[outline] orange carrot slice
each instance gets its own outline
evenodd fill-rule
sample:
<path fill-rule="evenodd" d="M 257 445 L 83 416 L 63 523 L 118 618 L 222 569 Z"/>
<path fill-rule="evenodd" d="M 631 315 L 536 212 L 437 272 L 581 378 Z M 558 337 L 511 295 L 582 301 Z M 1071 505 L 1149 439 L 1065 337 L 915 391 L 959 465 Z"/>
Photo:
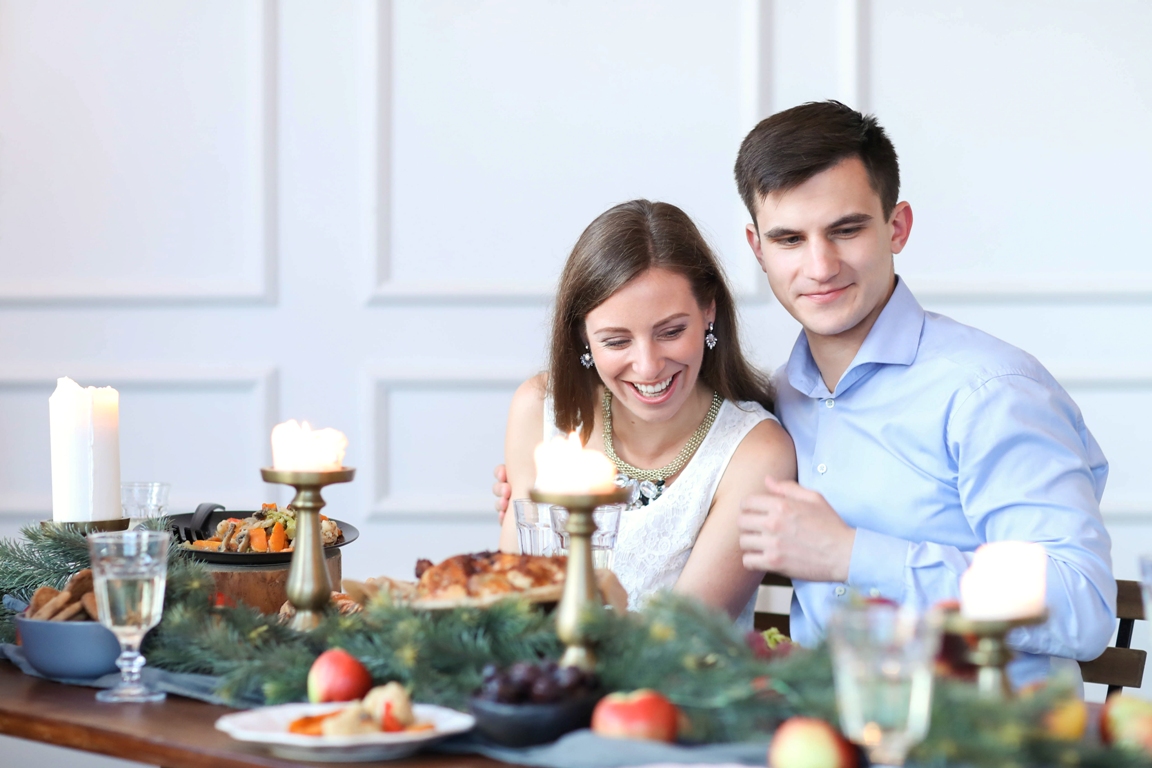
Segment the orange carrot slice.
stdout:
<path fill-rule="evenodd" d="M 268 540 L 268 549 L 272 552 L 281 552 L 287 545 L 287 537 L 285 529 L 281 521 L 276 521 Z"/>
<path fill-rule="evenodd" d="M 264 528 L 255 527 L 249 529 L 249 541 L 252 550 L 258 552 L 267 552 L 269 544 L 267 532 Z"/>

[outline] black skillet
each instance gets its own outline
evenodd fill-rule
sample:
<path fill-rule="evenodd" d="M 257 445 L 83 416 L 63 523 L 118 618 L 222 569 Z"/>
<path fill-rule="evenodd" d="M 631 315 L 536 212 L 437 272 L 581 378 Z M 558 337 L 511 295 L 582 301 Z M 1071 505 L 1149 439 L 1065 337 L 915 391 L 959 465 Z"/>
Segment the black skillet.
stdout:
<path fill-rule="evenodd" d="M 224 520 L 232 518 L 244 519 L 253 515 L 255 511 L 228 511 L 218 504 L 201 504 L 194 513 L 188 513 L 171 516 L 171 533 L 178 545 L 186 541 L 193 541 L 213 536 L 218 524 Z M 233 552 L 218 552 L 195 549 L 184 549 L 196 559 L 211 563 L 233 565 L 266 565 L 291 562 L 293 552 L 270 552 L 266 553 L 252 552 L 239 553 Z M 334 520 L 343 533 L 336 543 L 325 547 L 326 556 L 331 556 L 331 550 L 345 546 L 358 538 L 358 529 L 346 522 Z"/>

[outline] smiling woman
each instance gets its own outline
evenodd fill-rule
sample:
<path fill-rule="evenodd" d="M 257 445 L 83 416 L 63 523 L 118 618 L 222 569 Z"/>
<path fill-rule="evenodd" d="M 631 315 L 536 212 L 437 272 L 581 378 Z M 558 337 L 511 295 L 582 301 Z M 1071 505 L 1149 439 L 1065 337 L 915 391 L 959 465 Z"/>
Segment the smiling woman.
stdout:
<path fill-rule="evenodd" d="M 734 303 L 716 258 L 689 217 L 673 205 L 639 200 L 617 205 L 592 222 L 579 239 L 562 272 L 553 321 L 549 370 L 519 387 L 510 412 L 505 455 L 513 498 L 525 498 L 534 480 L 532 449 L 541 439 L 557 432 L 578 431 L 587 446 L 606 452 L 621 473 L 647 483 L 648 504 L 622 514 L 613 567 L 629 594 L 631 608 L 640 606 L 656 591 L 669 588 L 695 596 L 750 625 L 755 592 L 762 575 L 743 570 L 735 521 L 742 498 L 761 489 L 764 477 L 795 478 L 795 459 L 791 441 L 771 414 L 772 396 L 768 379 L 748 364 L 740 348 Z M 500 544 L 507 551 L 517 551 L 515 519 L 505 517 Z"/>

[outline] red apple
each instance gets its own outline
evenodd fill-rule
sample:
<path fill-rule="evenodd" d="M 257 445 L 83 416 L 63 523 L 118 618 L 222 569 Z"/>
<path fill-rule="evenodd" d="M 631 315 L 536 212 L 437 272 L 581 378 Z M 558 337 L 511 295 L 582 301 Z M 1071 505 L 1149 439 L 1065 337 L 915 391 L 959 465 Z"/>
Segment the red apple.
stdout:
<path fill-rule="evenodd" d="M 856 751 L 831 724 L 819 719 L 804 717 L 792 717 L 783 723 L 775 732 L 768 753 L 768 768 L 857 768 L 858 764 Z"/>
<path fill-rule="evenodd" d="M 1152 715 L 1152 702 L 1130 696 L 1116 694 L 1108 698 L 1101 711 L 1099 728 L 1101 739 L 1105 744 L 1110 744 L 1120 741 L 1130 722 L 1143 716 Z"/>
<path fill-rule="evenodd" d="M 676 740 L 680 713 L 677 707 L 660 694 L 650 689 L 641 689 L 628 694 L 614 693 L 607 696 L 598 703 L 593 712 L 591 724 L 592 731 L 602 736 L 615 738 L 642 739 L 671 742 Z"/>
<path fill-rule="evenodd" d="M 372 677 L 366 667 L 348 652 L 338 648 L 324 651 L 314 662 L 309 671 L 307 683 L 309 701 L 313 703 L 356 700 L 363 697 L 372 687 Z"/>

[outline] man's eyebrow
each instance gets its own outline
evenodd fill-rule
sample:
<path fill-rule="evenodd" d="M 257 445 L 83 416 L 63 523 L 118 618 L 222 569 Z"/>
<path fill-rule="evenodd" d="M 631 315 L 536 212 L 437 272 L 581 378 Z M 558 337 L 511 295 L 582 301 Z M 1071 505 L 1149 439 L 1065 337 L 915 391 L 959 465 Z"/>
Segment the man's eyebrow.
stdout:
<path fill-rule="evenodd" d="M 616 333 L 629 333 L 631 329 L 620 327 L 608 327 L 604 328 L 596 329 L 593 333 L 597 335 Z M 681 312 L 669 316 L 655 323 L 653 327 L 659 327 L 673 321 L 688 317 L 688 313 Z"/>
<path fill-rule="evenodd" d="M 775 227 L 763 233 L 763 237 L 771 240 L 800 235 L 802 234 L 800 231 L 783 227 Z"/>
<path fill-rule="evenodd" d="M 837 229 L 849 225 L 866 223 L 872 220 L 872 216 L 865 213 L 852 213 L 844 216 L 838 219 L 827 227 L 827 229 Z"/>

